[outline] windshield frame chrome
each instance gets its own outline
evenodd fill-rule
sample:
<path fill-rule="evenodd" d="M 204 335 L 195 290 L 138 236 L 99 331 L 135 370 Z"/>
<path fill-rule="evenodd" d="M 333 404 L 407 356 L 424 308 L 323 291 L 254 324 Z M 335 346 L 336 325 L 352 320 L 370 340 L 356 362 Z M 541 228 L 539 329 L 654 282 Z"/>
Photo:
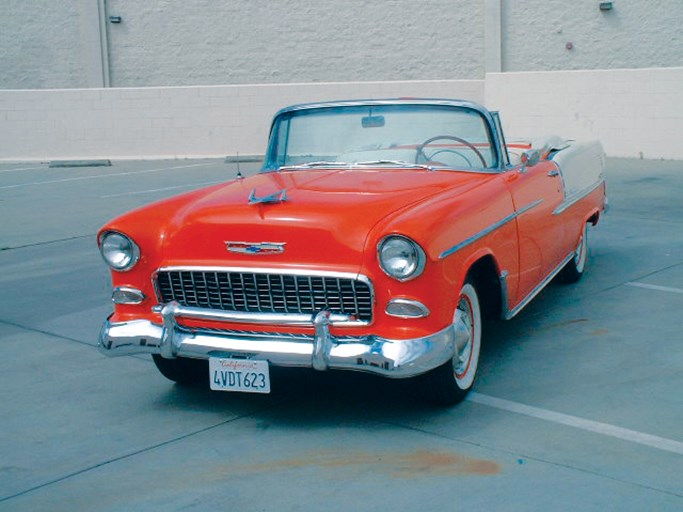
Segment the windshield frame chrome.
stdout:
<path fill-rule="evenodd" d="M 286 124 L 285 130 L 289 128 L 289 123 L 281 123 L 282 117 L 287 117 L 295 112 L 306 110 L 327 109 L 335 109 L 343 107 L 384 106 L 447 106 L 462 109 L 469 109 L 475 111 L 484 119 L 491 143 L 491 150 L 494 163 L 491 167 L 473 168 L 464 168 L 425 166 L 428 170 L 449 170 L 480 173 L 498 173 L 506 170 L 505 157 L 502 153 L 502 136 L 499 132 L 499 126 L 496 122 L 493 115 L 484 107 L 475 102 L 463 100 L 443 99 L 382 99 L 380 100 L 355 100 L 300 104 L 281 109 L 275 115 L 271 124 L 269 141 L 261 172 L 285 171 L 316 168 L 314 166 L 298 165 L 278 165 L 276 161 L 278 132 L 282 124 Z M 352 168 L 351 164 L 339 162 L 339 165 L 322 166 L 318 167 L 327 169 L 346 168 Z M 418 168 L 411 165 L 400 168 Z M 360 168 L 367 167 L 361 163 Z"/>

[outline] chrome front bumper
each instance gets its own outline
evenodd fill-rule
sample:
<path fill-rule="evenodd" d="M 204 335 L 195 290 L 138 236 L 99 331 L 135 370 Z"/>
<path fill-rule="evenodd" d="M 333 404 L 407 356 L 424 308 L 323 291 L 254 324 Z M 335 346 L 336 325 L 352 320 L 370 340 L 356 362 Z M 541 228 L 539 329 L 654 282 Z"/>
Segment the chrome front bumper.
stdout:
<path fill-rule="evenodd" d="M 305 335 L 242 331 L 190 329 L 178 325 L 176 317 L 226 320 L 227 314 L 183 307 L 176 303 L 170 303 L 161 309 L 163 326 L 144 320 L 115 323 L 106 320 L 99 336 L 99 349 L 109 356 L 127 355 L 143 353 L 158 354 L 166 358 L 183 357 L 205 359 L 212 357 L 228 357 L 266 360 L 274 366 L 297 367 L 311 367 L 317 370 L 342 369 L 361 371 L 397 378 L 416 376 L 439 366 L 452 358 L 455 352 L 455 332 L 452 326 L 428 336 L 413 339 L 393 340 L 371 335 L 356 337 L 335 337 L 330 334 L 330 324 L 345 323 L 346 318 L 323 311 L 311 318 L 304 315 L 278 315 L 273 323 L 314 326 L 315 335 Z"/>

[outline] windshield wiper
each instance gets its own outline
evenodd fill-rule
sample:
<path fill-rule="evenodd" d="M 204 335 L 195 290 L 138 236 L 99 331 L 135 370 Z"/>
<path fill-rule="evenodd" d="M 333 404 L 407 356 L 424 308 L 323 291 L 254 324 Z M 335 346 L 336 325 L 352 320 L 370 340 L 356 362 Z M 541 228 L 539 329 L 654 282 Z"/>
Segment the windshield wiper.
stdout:
<path fill-rule="evenodd" d="M 395 165 L 401 167 L 413 168 L 430 170 L 431 171 L 435 169 L 435 167 L 430 166 L 422 164 L 413 163 L 401 160 L 379 159 L 381 160 L 373 160 L 367 161 L 357 162 L 353 165 L 363 166 L 382 165 Z"/>
<path fill-rule="evenodd" d="M 376 160 L 356 162 L 352 164 L 346 162 L 336 161 L 316 161 L 293 165 L 288 165 L 279 167 L 278 170 L 296 170 L 316 168 L 327 167 L 342 167 L 347 168 L 357 166 L 363 167 L 366 166 L 370 166 L 391 165 L 404 168 L 423 169 L 432 171 L 436 169 L 436 167 L 401 160 L 380 159 Z"/>
<path fill-rule="evenodd" d="M 294 165 L 288 165 L 282 166 L 277 170 L 290 169 L 307 169 L 321 167 L 347 167 L 351 165 L 346 162 L 332 161 L 323 161 L 316 161 L 310 162 Z"/>

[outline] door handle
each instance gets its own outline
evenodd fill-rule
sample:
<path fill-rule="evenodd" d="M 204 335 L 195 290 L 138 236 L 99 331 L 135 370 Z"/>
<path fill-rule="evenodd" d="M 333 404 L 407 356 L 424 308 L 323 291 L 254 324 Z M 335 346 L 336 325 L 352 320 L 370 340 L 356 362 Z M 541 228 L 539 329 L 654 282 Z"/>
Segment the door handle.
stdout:
<path fill-rule="evenodd" d="M 552 177 L 559 176 L 560 174 L 559 170 L 555 169 L 551 170 L 550 170 L 547 175 L 550 177 Z"/>

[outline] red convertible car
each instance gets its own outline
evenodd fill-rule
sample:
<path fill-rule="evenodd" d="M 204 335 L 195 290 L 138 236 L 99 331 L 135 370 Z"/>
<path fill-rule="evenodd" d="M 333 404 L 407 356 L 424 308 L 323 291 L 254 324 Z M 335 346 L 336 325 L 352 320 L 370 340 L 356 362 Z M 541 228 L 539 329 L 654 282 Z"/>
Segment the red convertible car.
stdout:
<path fill-rule="evenodd" d="M 452 100 L 404 99 L 337 102 L 299 105 L 278 111 L 273 122 L 262 172 L 171 198 L 136 210 L 109 222 L 98 234 L 99 249 L 112 272 L 114 312 L 104 323 L 98 345 L 108 355 L 150 353 L 163 376 L 182 384 L 208 381 L 212 389 L 270 393 L 270 366 L 363 371 L 394 378 L 417 378 L 433 401 L 444 404 L 459 403 L 473 386 L 477 372 L 484 323 L 495 316 L 510 320 L 555 277 L 574 282 L 583 274 L 587 258 L 587 226 L 596 224 L 605 208 L 604 154 L 598 142 L 578 143 L 551 137 L 537 143 L 506 144 L 498 115 L 473 102 Z"/>

